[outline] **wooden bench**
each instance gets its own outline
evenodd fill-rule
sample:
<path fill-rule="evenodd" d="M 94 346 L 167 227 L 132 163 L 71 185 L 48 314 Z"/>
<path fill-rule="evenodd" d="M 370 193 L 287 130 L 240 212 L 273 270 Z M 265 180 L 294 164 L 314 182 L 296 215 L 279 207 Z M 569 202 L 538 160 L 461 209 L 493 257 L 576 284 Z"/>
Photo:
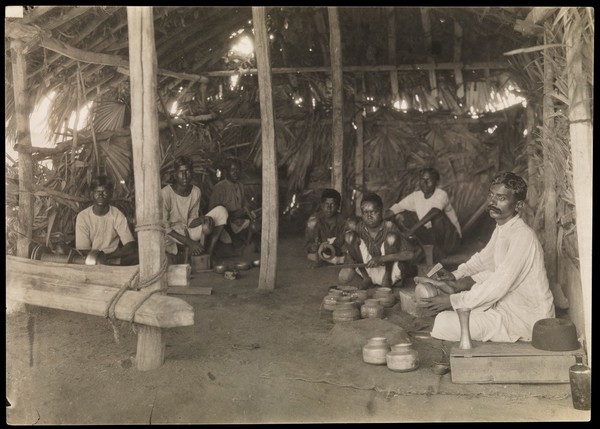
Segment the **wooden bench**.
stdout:
<path fill-rule="evenodd" d="M 106 311 L 118 291 L 137 271 L 138 266 L 124 267 L 102 265 L 92 266 L 45 262 L 11 256 L 6 257 L 6 299 L 31 305 L 76 312 L 92 315 L 106 317 Z M 165 295 L 155 294 L 148 297 L 146 291 L 126 290 L 118 300 L 114 308 L 115 319 L 129 321 L 133 311 L 143 301 L 135 313 L 132 321 L 140 325 L 140 329 L 136 359 L 143 362 L 147 354 L 155 353 L 155 350 L 145 350 L 144 327 L 167 328 L 190 326 L 194 324 L 194 308 L 182 299 Z"/>

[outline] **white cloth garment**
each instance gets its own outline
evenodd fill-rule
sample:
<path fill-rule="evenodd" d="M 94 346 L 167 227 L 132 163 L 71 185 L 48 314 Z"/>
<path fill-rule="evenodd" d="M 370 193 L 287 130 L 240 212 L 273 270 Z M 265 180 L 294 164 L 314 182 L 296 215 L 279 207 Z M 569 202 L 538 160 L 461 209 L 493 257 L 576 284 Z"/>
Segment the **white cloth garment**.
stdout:
<path fill-rule="evenodd" d="M 444 212 L 457 231 L 459 236 L 462 237 L 461 227 L 454 209 L 450 202 L 447 192 L 437 187 L 434 192 L 429 198 L 425 198 L 423 191 L 419 190 L 412 193 L 390 207 L 391 211 L 396 214 L 406 210 L 416 212 L 418 219 L 422 219 L 432 208 L 436 208 Z M 428 229 L 432 228 L 431 222 L 427 222 L 424 226 Z"/>
<path fill-rule="evenodd" d="M 384 265 L 371 268 L 365 268 L 367 272 L 370 277 L 373 284 L 378 285 L 382 285 L 382 281 L 385 273 L 385 266 Z M 402 277 L 402 273 L 397 262 L 394 262 L 392 270 L 391 277 L 392 285 L 399 281 Z M 367 262 L 372 259 L 372 257 L 369 252 L 363 240 L 360 241 L 359 247 L 362 257 L 363 261 Z M 381 254 L 385 256 L 385 242 L 381 246 Z M 359 269 L 355 267 L 355 271 L 362 277 L 362 275 Z"/>
<path fill-rule="evenodd" d="M 78 214 L 76 220 L 76 248 L 82 250 L 89 250 L 87 249 L 99 250 L 107 254 L 114 252 L 118 248 L 119 240 L 125 245 L 135 240 L 128 226 L 126 217 L 119 209 L 113 206 L 109 206 L 109 210 L 104 216 L 99 216 L 93 213 L 93 206 L 90 206 Z"/>
<path fill-rule="evenodd" d="M 552 294 L 550 290 L 545 268 L 543 250 L 534 230 L 529 227 L 518 215 L 503 225 L 497 225 L 490 240 L 484 248 L 458 267 L 453 273 L 457 280 L 469 276 L 477 281 L 470 290 L 450 295 L 450 300 L 453 308 L 471 308 L 470 323 L 472 340 L 514 342 L 518 340 L 530 341 L 534 323 L 541 319 L 554 317 L 555 313 Z M 460 341 L 460 328 L 456 313 L 452 311 L 444 311 L 436 317 L 431 335 L 436 338 L 452 341 Z"/>
<path fill-rule="evenodd" d="M 188 228 L 188 225 L 195 219 L 199 217 L 199 213 L 201 195 L 201 191 L 197 186 L 193 185 L 189 196 L 181 196 L 175 193 L 171 186 L 167 185 L 161 190 L 163 201 L 163 219 L 166 224 L 165 245 L 166 252 L 173 255 L 177 254 L 177 248 L 176 243 L 180 242 L 167 234 L 174 231 L 184 236 L 187 229 L 191 239 L 204 244 L 204 235 L 201 224 L 194 228 Z M 228 215 L 227 210 L 222 206 L 217 206 L 207 213 L 206 216 L 212 217 L 216 226 L 225 225 L 227 221 Z"/>

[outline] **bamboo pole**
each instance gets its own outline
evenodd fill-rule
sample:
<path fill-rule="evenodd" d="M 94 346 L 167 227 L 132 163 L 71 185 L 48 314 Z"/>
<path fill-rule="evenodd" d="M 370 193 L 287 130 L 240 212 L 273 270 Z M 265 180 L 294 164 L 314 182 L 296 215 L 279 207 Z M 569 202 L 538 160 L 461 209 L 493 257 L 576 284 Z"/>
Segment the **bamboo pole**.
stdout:
<path fill-rule="evenodd" d="M 275 289 L 276 279 L 278 236 L 278 217 L 279 209 L 277 169 L 277 158 L 275 142 L 274 116 L 273 109 L 269 42 L 266 25 L 266 12 L 265 7 L 252 7 L 253 22 L 255 33 L 255 50 L 257 62 L 261 117 L 262 143 L 262 216 L 261 259 L 258 288 L 270 290 Z"/>
<path fill-rule="evenodd" d="M 18 160 L 19 192 L 18 234 L 17 245 L 17 256 L 28 257 L 28 246 L 32 239 L 34 210 L 32 189 L 33 177 L 33 163 L 30 150 L 32 146 L 29 124 L 29 116 L 31 109 L 27 89 L 26 58 L 24 52 L 24 43 L 20 40 L 14 39 L 10 41 L 13 84 L 17 129 L 17 144 L 24 150 L 19 151 Z"/>
<path fill-rule="evenodd" d="M 133 152 L 133 162 L 135 185 L 136 220 L 138 229 L 140 279 L 150 278 L 159 272 L 165 259 L 164 244 L 164 230 L 162 230 L 162 208 L 158 130 L 156 74 L 157 61 L 154 40 L 153 12 L 151 7 L 128 7 L 129 65 L 131 72 L 131 103 L 132 115 L 131 128 Z M 139 326 L 136 361 L 138 370 L 148 370 L 158 368 L 164 363 L 165 340 L 162 328 Z M 147 287 L 147 291 L 166 288 L 166 272 L 154 284 Z"/>
<path fill-rule="evenodd" d="M 340 28 L 338 11 L 337 7 L 327 7 L 328 13 L 330 37 L 330 50 L 332 81 L 332 103 L 333 107 L 332 142 L 332 188 L 336 189 L 343 196 L 343 137 L 343 91 L 342 58 L 341 33 Z"/>
<path fill-rule="evenodd" d="M 563 309 L 568 308 L 568 301 L 565 297 L 557 278 L 557 238 L 558 234 L 556 214 L 557 210 L 557 191 L 556 178 L 552 168 L 551 155 L 548 150 L 544 150 L 543 155 L 544 187 L 545 191 L 544 208 L 544 243 L 545 263 L 549 284 L 554 296 L 554 303 L 557 308 Z M 543 141 L 551 140 L 555 131 L 554 113 L 554 106 L 552 97 L 554 85 L 554 72 L 549 58 L 552 54 L 550 49 L 545 49 L 544 54 L 544 82 L 543 105 L 543 120 L 542 137 Z M 546 44 L 549 38 L 548 32 L 551 31 L 547 28 L 544 38 Z"/>
<path fill-rule="evenodd" d="M 538 226 L 533 223 L 534 219 L 533 213 L 538 204 L 538 199 L 539 199 L 537 187 L 538 178 L 537 167 L 535 162 L 536 140 L 534 135 L 535 127 L 535 111 L 534 106 L 528 102 L 526 110 L 526 128 L 527 132 L 526 141 L 526 148 L 528 167 L 528 193 L 527 197 L 530 214 L 531 212 L 530 226 L 537 231 L 539 230 Z"/>
<path fill-rule="evenodd" d="M 433 64 L 434 60 L 431 54 L 432 41 L 431 22 L 428 8 L 420 8 L 421 15 L 421 19 L 424 32 L 424 47 L 427 54 L 428 61 Z M 436 74 L 434 69 L 430 69 L 429 74 L 429 80 L 431 89 L 431 93 L 434 98 L 438 98 L 438 92 L 437 85 Z"/>
<path fill-rule="evenodd" d="M 585 327 L 586 348 L 588 355 L 588 363 L 591 367 L 592 336 L 591 332 L 592 284 L 591 280 L 592 268 L 592 193 L 593 125 L 589 102 L 590 98 L 586 77 L 583 71 L 580 34 L 572 30 L 566 32 L 566 59 L 568 79 L 568 87 L 571 155 L 573 164 L 573 176 L 575 196 L 577 235 L 579 254 L 579 258 Z"/>

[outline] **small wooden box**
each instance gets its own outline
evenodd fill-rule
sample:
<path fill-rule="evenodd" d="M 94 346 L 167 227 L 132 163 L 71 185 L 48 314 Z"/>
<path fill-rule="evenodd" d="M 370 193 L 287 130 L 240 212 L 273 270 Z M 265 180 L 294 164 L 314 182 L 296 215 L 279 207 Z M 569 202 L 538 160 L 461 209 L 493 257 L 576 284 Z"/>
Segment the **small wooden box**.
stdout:
<path fill-rule="evenodd" d="M 167 282 L 168 286 L 186 287 L 189 286 L 191 275 L 191 266 L 188 264 L 176 264 L 168 266 L 167 275 Z"/>
<path fill-rule="evenodd" d="M 203 272 L 210 269 L 210 255 L 206 254 L 195 256 L 193 254 L 191 257 L 191 264 L 192 272 L 195 273 Z"/>
<path fill-rule="evenodd" d="M 575 354 L 584 354 L 582 349 L 570 351 L 547 351 L 535 349 L 529 342 L 503 343 L 473 342 L 474 348 L 465 350 L 453 347 L 450 354 L 451 375 L 453 383 L 569 383 L 569 368 L 576 363 Z"/>

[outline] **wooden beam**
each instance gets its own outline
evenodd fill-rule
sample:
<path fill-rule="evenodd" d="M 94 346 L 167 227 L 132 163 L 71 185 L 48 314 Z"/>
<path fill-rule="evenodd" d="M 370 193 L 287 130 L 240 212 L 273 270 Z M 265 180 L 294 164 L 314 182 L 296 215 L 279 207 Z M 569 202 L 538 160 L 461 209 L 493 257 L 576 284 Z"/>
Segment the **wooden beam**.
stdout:
<path fill-rule="evenodd" d="M 581 34 L 572 30 L 566 32 L 566 57 L 568 85 L 569 110 L 568 110 L 571 152 L 573 167 L 573 178 L 575 195 L 577 235 L 585 327 L 585 337 L 588 362 L 592 361 L 591 313 L 592 309 L 592 240 L 593 223 L 592 212 L 592 195 L 593 125 L 589 101 L 591 98 L 586 77 L 583 70 L 583 63 L 581 45 Z"/>
<path fill-rule="evenodd" d="M 335 189 L 344 197 L 343 181 L 344 177 L 343 170 L 343 137 L 343 95 L 342 55 L 341 34 L 337 7 L 332 6 L 327 8 L 329 21 L 330 43 L 331 72 L 332 76 L 332 143 L 332 169 L 331 186 Z"/>
<path fill-rule="evenodd" d="M 12 71 L 15 111 L 17 127 L 17 144 L 26 149 L 30 149 L 32 145 L 29 124 L 29 117 L 31 110 L 28 94 L 26 70 L 27 66 L 23 41 L 16 39 L 10 41 L 10 52 Z M 19 152 L 18 159 L 19 193 L 18 232 L 17 245 L 17 256 L 27 257 L 29 244 L 32 238 L 33 226 L 33 212 L 34 214 L 32 187 L 33 181 L 33 164 L 31 152 Z"/>
<path fill-rule="evenodd" d="M 59 27 L 68 22 L 86 13 L 93 8 L 91 6 L 73 6 L 69 11 L 62 15 L 49 21 L 44 23 L 42 27 L 44 30 L 49 31 Z"/>
<path fill-rule="evenodd" d="M 252 13 L 255 36 L 255 50 L 257 62 L 261 119 L 262 141 L 262 214 L 261 260 L 258 289 L 274 290 L 276 282 L 278 235 L 278 218 L 279 208 L 277 166 L 277 157 L 275 140 L 274 117 L 272 95 L 271 70 L 268 34 L 266 24 L 266 12 L 265 7 L 256 7 L 252 6 Z"/>
<path fill-rule="evenodd" d="M 128 63 L 127 59 L 120 56 L 88 51 L 83 50 L 67 44 L 52 37 L 47 34 L 41 33 L 40 45 L 48 49 L 74 60 L 88 63 L 114 66 L 127 67 Z"/>
<path fill-rule="evenodd" d="M 16 274 L 7 267 L 6 290 L 7 300 L 48 308 L 63 310 L 104 317 L 107 309 L 115 295 L 116 291 L 114 287 L 92 284 L 79 284 L 63 278 L 59 280 L 54 279 L 48 280 L 44 275 Z M 155 294 L 144 301 L 135 313 L 133 322 L 155 330 L 194 325 L 194 309 L 182 299 Z M 120 297 L 115 307 L 115 317 L 119 320 L 129 321 L 132 313 L 135 308 L 147 292 L 128 290 Z"/>
<path fill-rule="evenodd" d="M 165 261 L 164 236 L 162 213 L 160 170 L 160 158 L 158 134 L 156 71 L 157 64 L 154 37 L 153 7 L 128 7 L 129 65 L 131 72 L 131 126 L 135 188 L 136 218 L 138 229 L 140 279 L 148 279 L 159 273 Z M 144 327 L 138 332 L 137 365 L 139 370 L 150 370 L 161 366 L 164 360 L 165 340 L 161 328 Z M 166 288 L 166 272 L 153 284 L 146 287 L 148 291 Z"/>
<path fill-rule="evenodd" d="M 421 19 L 424 32 L 424 47 L 429 62 L 434 64 L 434 60 L 431 52 L 432 44 L 432 37 L 431 22 L 428 8 L 420 8 L 421 15 Z M 434 69 L 429 69 L 429 79 L 432 96 L 437 99 L 438 93 L 436 74 Z"/>

